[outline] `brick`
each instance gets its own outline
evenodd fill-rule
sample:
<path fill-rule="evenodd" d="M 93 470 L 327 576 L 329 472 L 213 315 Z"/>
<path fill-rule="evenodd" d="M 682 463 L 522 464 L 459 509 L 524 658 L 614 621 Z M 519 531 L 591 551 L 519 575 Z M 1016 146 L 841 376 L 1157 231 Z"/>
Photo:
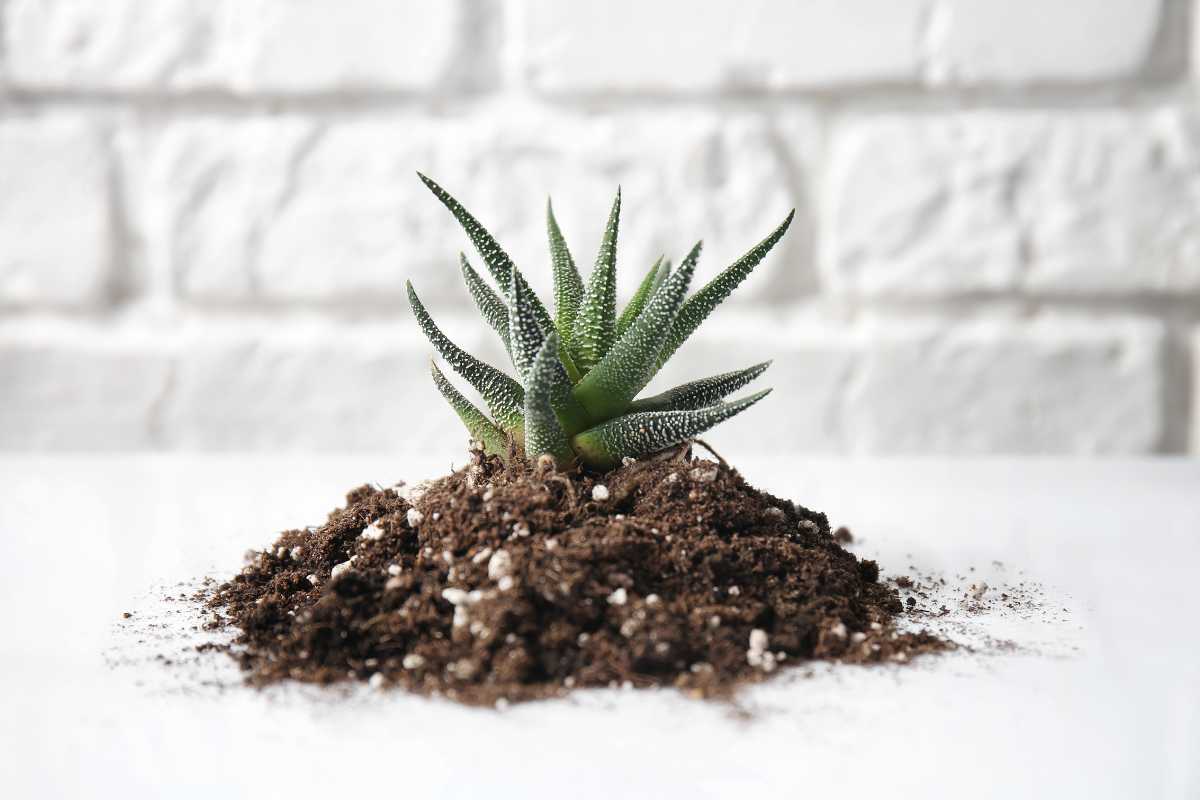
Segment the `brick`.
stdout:
<path fill-rule="evenodd" d="M 948 328 L 942 323 L 886 323 L 867 330 L 863 337 L 863 359 L 846 395 L 845 426 L 852 451 L 876 453 L 1055 453 L 1081 455 L 1154 452 L 1159 446 L 1163 428 L 1163 336 L 1160 324 L 1130 319 L 1086 320 L 1046 318 L 1027 323 L 983 320 Z"/>
<path fill-rule="evenodd" d="M 1153 57 L 1162 4 L 1145 0 L 1071 0 L 1049 4 L 1036 0 L 946 0 L 936 3 L 900 0 L 882 3 L 865 0 L 818 0 L 791 4 L 721 0 L 706 3 L 702 15 L 685 0 L 649 4 L 626 0 L 590 0 L 568 3 L 532 0 L 522 26 L 529 51 L 527 70 L 534 86 L 545 91 L 621 92 L 708 91 L 723 89 L 816 89 L 871 84 L 951 83 L 960 85 L 1103 81 L 1136 77 Z"/>
<path fill-rule="evenodd" d="M 188 300 L 210 304 L 260 302 L 295 304 L 402 305 L 404 279 L 411 278 L 425 297 L 465 302 L 455 256 L 471 246 L 450 216 L 413 176 L 413 169 L 425 171 L 453 192 L 487 225 L 545 295 L 550 286 L 544 215 L 547 192 L 554 196 L 558 215 L 581 269 L 590 270 L 611 199 L 619 183 L 624 193 L 620 254 L 621 291 L 628 294 L 655 257 L 664 252 L 677 261 L 698 237 L 706 240 L 699 280 L 705 280 L 765 236 L 806 193 L 806 167 L 817 151 L 815 126 L 807 115 L 681 113 L 597 115 L 558 113 L 434 120 L 407 115 L 318 125 L 303 119 L 284 117 L 189 122 L 123 133 L 121 148 L 135 199 L 135 225 L 160 269 L 174 275 L 179 292 Z M 789 237 L 736 296 L 736 302 L 787 300 L 814 284 L 809 211 L 804 205 Z"/>
<path fill-rule="evenodd" d="M 1152 58 L 1163 9 L 1160 0 L 1061 0 L 1049 4 L 1040 0 L 950 0 L 934 4 L 923 27 L 924 71 L 928 81 L 963 84 L 1101 81 L 1136 76 Z"/>
<path fill-rule="evenodd" d="M 1200 289 L 1200 203 L 1200 175 L 1194 132 L 1179 112 L 1168 109 L 1148 112 L 972 112 L 928 116 L 888 115 L 851 122 L 839 133 L 833 152 L 821 271 L 835 290 L 872 295 L 945 295 L 1016 290 L 1055 293 L 1170 292 Z"/>
<path fill-rule="evenodd" d="M 1200 327 L 1197 327 L 1192 335 L 1191 350 L 1192 361 L 1191 370 L 1191 378 L 1192 382 L 1190 396 L 1191 401 L 1190 420 L 1182 426 L 1186 430 L 1190 429 L 1191 437 L 1191 452 L 1200 456 Z"/>
<path fill-rule="evenodd" d="M 242 0 L 113 0 L 96 4 L 85 0 L 14 0 L 7 4 L 5 29 L 11 75 L 15 84 L 36 88 L 143 90 L 217 89 L 241 92 L 319 92 L 344 89 L 426 90 L 461 70 L 455 53 L 459 29 L 459 3 L 424 0 L 393 2 L 386 0 L 265 0 L 251 4 Z"/>
<path fill-rule="evenodd" d="M 0 306 L 46 305 L 64 307 L 94 306 L 107 300 L 112 268 L 112 241 L 107 200 L 108 165 L 106 151 L 97 131 L 84 120 L 64 117 L 36 118 L 15 117 L 0 121 L 0 243 Z"/>
<path fill-rule="evenodd" d="M 145 342 L 131 342 L 90 328 L 64 333 L 35 330 L 8 330 L 0 335 L 0 450 L 118 450 L 150 448 L 156 444 L 155 412 L 169 381 L 170 359 L 162 350 Z"/>
<path fill-rule="evenodd" d="M 685 91 L 754 87 L 787 89 L 828 85 L 911 80 L 917 76 L 919 61 L 917 42 L 924 4 L 913 0 L 873 3 L 866 0 L 819 0 L 789 4 L 719 0 L 706 3 L 700 15 L 694 4 L 680 0 L 644 4 L 635 0 L 585 0 L 566 4 L 550 0 L 531 0 L 523 22 L 529 50 L 527 69 L 536 88 L 549 91 Z"/>
<path fill-rule="evenodd" d="M 282 326 L 270 331 L 223 331 L 183 344 L 170 402 L 163 416 L 163 439 L 175 448 L 217 450 L 397 451 L 438 451 L 456 455 L 469 438 L 458 419 L 437 392 L 429 376 L 429 352 L 411 326 L 373 325 L 358 329 Z M 463 335 L 463 325 L 453 325 L 456 337 L 464 347 L 478 351 L 480 336 Z"/>

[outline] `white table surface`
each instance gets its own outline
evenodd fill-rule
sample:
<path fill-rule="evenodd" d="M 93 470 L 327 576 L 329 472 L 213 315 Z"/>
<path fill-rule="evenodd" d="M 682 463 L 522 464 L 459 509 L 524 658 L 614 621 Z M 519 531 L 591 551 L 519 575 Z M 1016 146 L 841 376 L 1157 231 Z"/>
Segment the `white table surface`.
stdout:
<path fill-rule="evenodd" d="M 8 456 L 0 457 L 0 594 L 5 620 L 0 641 L 0 769 L 4 797 L 369 797 L 554 798 L 854 796 L 988 798 L 993 797 L 1200 798 L 1200 584 L 1200 462 L 740 460 L 743 473 L 755 484 L 824 511 L 858 535 L 857 553 L 878 558 L 886 574 L 931 573 L 947 576 L 951 593 L 982 577 L 996 590 L 1023 582 L 1037 609 L 967 614 L 950 597 L 952 629 L 967 640 L 1004 639 L 1018 646 L 925 659 L 908 668 L 823 666 L 808 677 L 792 669 L 728 705 L 688 700 L 672 692 L 599 691 L 495 712 L 365 689 L 350 693 L 295 687 L 260 692 L 244 688 L 224 655 L 173 668 L 154 661 L 196 642 L 187 603 L 162 601 L 163 586 L 237 569 L 245 549 L 264 546 L 283 528 L 318 523 L 353 485 L 437 476 L 449 462 L 413 457 L 234 456 Z"/>

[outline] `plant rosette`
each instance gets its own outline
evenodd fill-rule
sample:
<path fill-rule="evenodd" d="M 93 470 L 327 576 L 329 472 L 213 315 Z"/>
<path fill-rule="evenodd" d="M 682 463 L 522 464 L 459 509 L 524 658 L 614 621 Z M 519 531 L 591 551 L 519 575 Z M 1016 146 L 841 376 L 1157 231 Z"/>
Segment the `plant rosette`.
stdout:
<path fill-rule="evenodd" d="M 420 177 L 465 229 L 500 291 L 494 290 L 461 254 L 461 270 L 470 295 L 510 356 L 516 378 L 464 352 L 440 331 L 410 283 L 407 293 L 417 322 L 445 363 L 479 393 L 488 414 L 466 399 L 434 363 L 433 380 L 473 439 L 469 465 L 421 486 L 359 487 L 320 527 L 287 531 L 208 598 L 218 626 L 231 622 L 240 631 L 231 649 L 255 684 L 292 680 L 326 683 L 355 680 L 489 706 L 552 696 L 580 687 L 674 686 L 702 696 L 721 696 L 789 665 L 817 658 L 859 663 L 902 662 L 952 645 L 929 634 L 896 627 L 903 608 L 897 590 L 880 582 L 878 565 L 846 551 L 823 515 L 753 488 L 718 455 L 717 463 L 692 456 L 693 437 L 757 403 L 769 389 L 729 402 L 725 398 L 763 374 L 769 362 L 687 383 L 651 397 L 637 397 L 666 361 L 783 237 L 794 214 L 690 297 L 687 293 L 702 249 L 697 243 L 674 270 L 666 258 L 656 260 L 619 315 L 616 304 L 616 259 L 621 203 L 618 190 L 592 273 L 584 284 L 549 204 L 546 212 L 556 305 L 553 319 L 503 249 L 466 209 L 433 181 Z"/>

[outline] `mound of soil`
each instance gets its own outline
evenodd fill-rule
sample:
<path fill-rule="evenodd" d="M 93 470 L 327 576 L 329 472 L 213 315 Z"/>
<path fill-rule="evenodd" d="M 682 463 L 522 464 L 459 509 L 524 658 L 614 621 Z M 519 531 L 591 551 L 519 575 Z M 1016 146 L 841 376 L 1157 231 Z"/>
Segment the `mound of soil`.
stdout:
<path fill-rule="evenodd" d="M 557 695 L 573 687 L 672 685 L 702 695 L 725 694 L 739 683 L 758 680 L 780 667 L 815 658 L 855 662 L 901 661 L 946 646 L 930 634 L 897 633 L 892 622 L 904 610 L 895 590 L 879 582 L 879 567 L 842 549 L 823 515 L 754 489 L 726 464 L 700 460 L 685 449 L 597 476 L 513 466 L 475 452 L 468 467 L 426 485 L 383 489 L 361 486 L 319 528 L 287 531 L 209 598 L 219 624 L 240 629 L 233 651 L 255 684 L 289 679 L 322 683 L 358 680 L 488 705 Z"/>

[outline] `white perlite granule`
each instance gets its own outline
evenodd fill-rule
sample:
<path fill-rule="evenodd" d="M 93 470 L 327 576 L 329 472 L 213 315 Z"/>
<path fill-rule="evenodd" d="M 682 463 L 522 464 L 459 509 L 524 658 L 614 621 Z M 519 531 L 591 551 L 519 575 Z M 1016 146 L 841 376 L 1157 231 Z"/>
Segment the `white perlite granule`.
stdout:
<path fill-rule="evenodd" d="M 621 606 L 627 602 L 627 591 L 623 588 L 617 588 L 607 597 L 607 601 L 609 604 Z"/>
<path fill-rule="evenodd" d="M 387 571 L 388 575 L 393 577 L 397 576 L 401 574 L 402 570 L 401 566 L 397 564 L 392 564 L 388 566 Z"/>
<path fill-rule="evenodd" d="M 592 497 L 594 501 L 601 502 L 608 500 L 610 496 L 608 488 L 602 484 L 596 484 L 592 490 Z"/>
<path fill-rule="evenodd" d="M 442 598 L 456 606 L 467 602 L 469 596 L 467 591 L 459 588 L 446 588 L 441 591 Z"/>
<path fill-rule="evenodd" d="M 402 663 L 403 668 L 407 670 L 413 670 L 422 668 L 425 664 L 425 658 L 418 654 L 413 654 L 411 653 L 404 656 Z"/>
<path fill-rule="evenodd" d="M 471 560 L 473 564 L 480 564 L 488 560 L 492 556 L 493 552 L 492 548 L 488 547 L 485 547 L 473 556 Z"/>
<path fill-rule="evenodd" d="M 511 574 L 512 566 L 512 559 L 509 553 L 502 549 L 494 552 L 490 557 L 487 568 L 489 579 L 498 580 Z"/>
<path fill-rule="evenodd" d="M 330 577 L 331 580 L 335 580 L 352 568 L 352 561 L 347 561 L 335 565 L 331 570 Z"/>
<path fill-rule="evenodd" d="M 410 508 L 407 512 L 406 518 L 410 527 L 416 527 L 422 523 L 424 516 L 420 511 L 415 508 Z"/>
<path fill-rule="evenodd" d="M 759 667 L 768 672 L 773 671 L 776 665 L 776 659 L 775 655 L 767 651 L 769 640 L 767 633 L 760 629 L 752 629 L 749 638 L 749 645 L 746 655 L 748 664 L 755 667 Z"/>
<path fill-rule="evenodd" d="M 377 541 L 381 539 L 384 535 L 384 531 L 374 523 L 372 523 L 365 528 L 361 534 L 361 538 L 366 540 Z"/>

